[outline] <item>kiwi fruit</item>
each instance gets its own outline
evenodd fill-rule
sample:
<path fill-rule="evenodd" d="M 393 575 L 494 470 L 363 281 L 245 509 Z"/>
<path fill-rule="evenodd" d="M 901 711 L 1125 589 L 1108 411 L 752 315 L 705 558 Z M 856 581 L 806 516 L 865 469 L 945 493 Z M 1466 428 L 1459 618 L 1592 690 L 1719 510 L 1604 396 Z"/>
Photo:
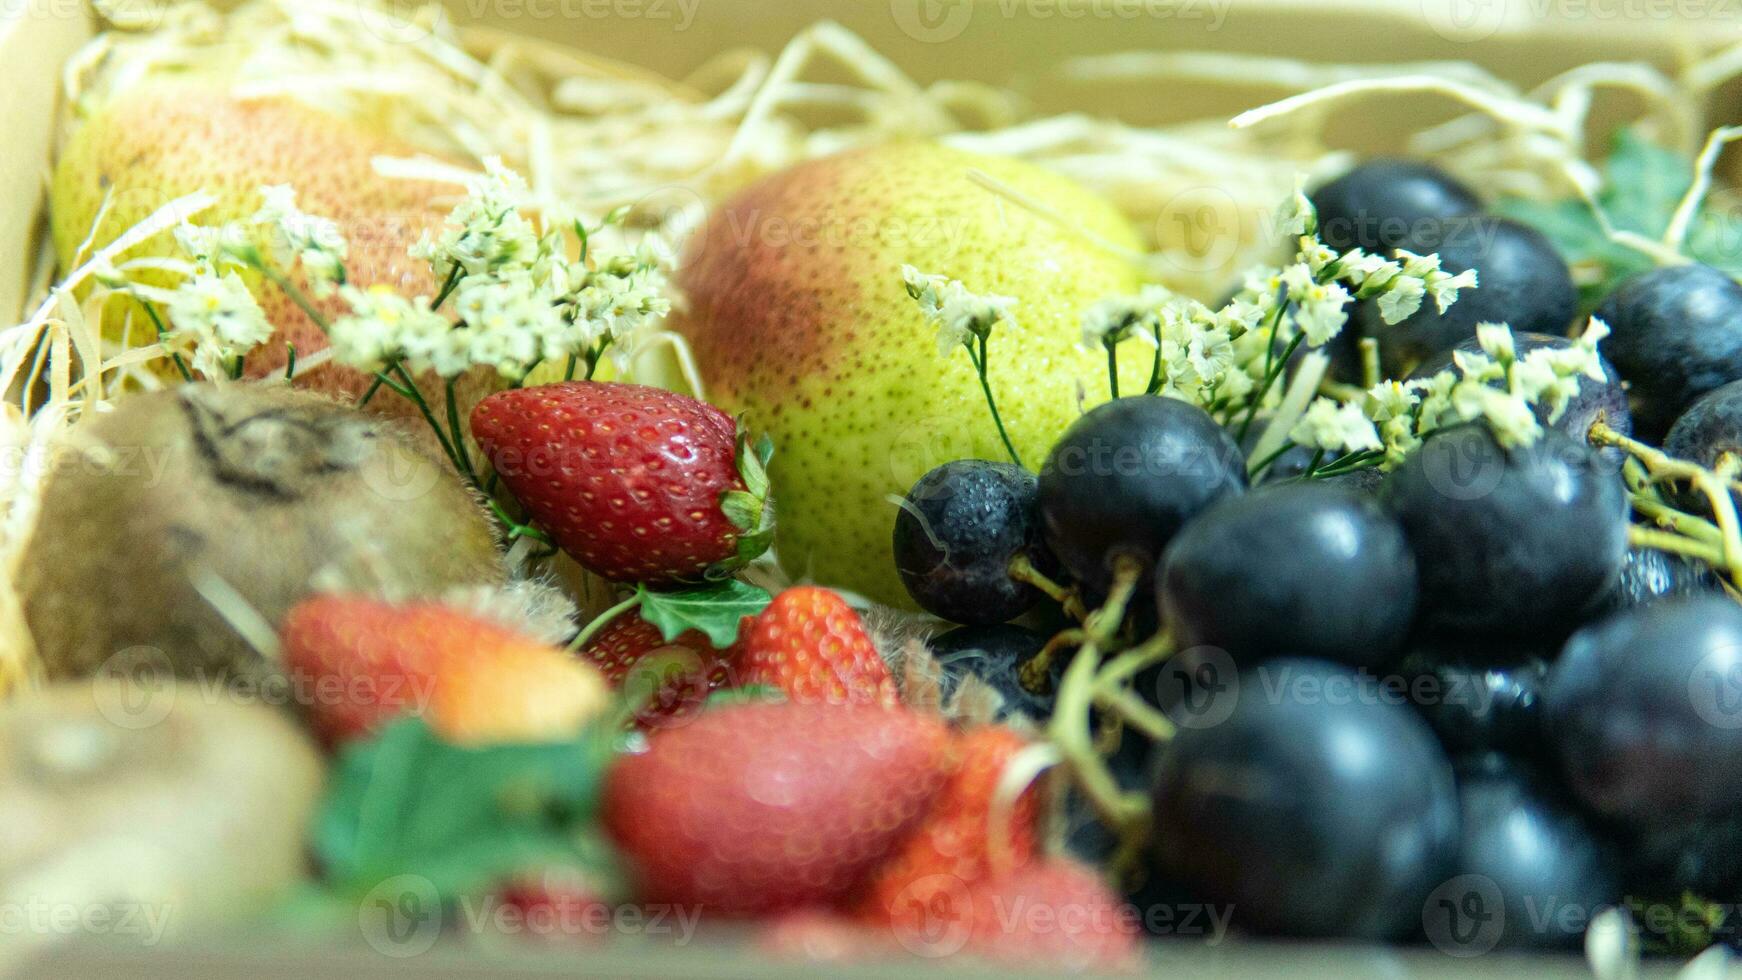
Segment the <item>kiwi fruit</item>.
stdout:
<path fill-rule="evenodd" d="M 316 591 L 349 591 L 396 600 L 439 597 L 452 589 L 502 586 L 506 575 L 490 518 L 449 464 L 434 457 L 395 423 L 318 395 L 275 384 L 193 384 L 128 397 L 71 430 L 52 457 L 52 468 L 40 489 L 38 514 L 14 579 L 43 673 L 50 679 L 91 675 L 108 664 L 169 666 L 177 676 L 258 681 L 277 672 L 268 657 L 279 621 L 298 600 Z"/>
<path fill-rule="evenodd" d="M 220 696 L 193 683 L 160 676 L 148 686 L 116 677 L 46 685 L 0 705 L 0 827 L 0 902 L 17 909 L 75 909 L 87 918 L 102 909 L 101 930 L 117 940 L 145 944 L 262 912 L 285 897 L 308 873 L 303 838 L 318 801 L 324 774 L 319 753 L 290 717 L 269 707 Z M 24 941 L 38 934 L 25 928 Z"/>

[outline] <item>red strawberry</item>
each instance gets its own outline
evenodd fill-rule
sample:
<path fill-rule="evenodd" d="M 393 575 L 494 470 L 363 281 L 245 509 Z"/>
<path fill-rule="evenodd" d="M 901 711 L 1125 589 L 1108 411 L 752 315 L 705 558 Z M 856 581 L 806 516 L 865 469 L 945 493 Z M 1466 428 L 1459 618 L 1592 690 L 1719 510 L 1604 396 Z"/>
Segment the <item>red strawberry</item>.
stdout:
<path fill-rule="evenodd" d="M 733 419 L 714 407 L 671 391 L 625 383 L 574 381 L 492 393 L 471 414 L 472 432 L 504 483 L 560 547 L 588 569 L 609 579 L 659 584 L 702 579 L 707 573 L 737 568 L 765 550 L 772 535 L 772 511 L 767 505 L 766 448 L 750 449 Z"/>
<path fill-rule="evenodd" d="M 1036 862 L 1023 869 L 973 885 L 966 892 L 969 949 L 982 957 L 1028 970 L 1079 971 L 1113 971 L 1133 967 L 1137 963 L 1139 924 L 1135 909 L 1113 892 L 1092 869 L 1063 858 Z"/>
<path fill-rule="evenodd" d="M 316 596 L 297 605 L 286 616 L 280 632 L 285 663 L 316 732 L 333 745 L 366 735 L 386 720 L 404 714 L 423 715 L 433 728 L 454 741 L 499 741 L 553 738 L 571 734 L 605 709 L 611 695 L 599 671 L 554 648 L 446 606 L 430 603 L 395 605 L 374 599 L 342 596 Z"/>
<path fill-rule="evenodd" d="M 738 684 L 763 685 L 781 690 L 792 701 L 893 706 L 898 700 L 894 679 L 856 612 L 836 592 L 812 586 L 791 587 L 777 595 L 740 637 Z"/>
<path fill-rule="evenodd" d="M 944 894 L 1029 864 L 1038 849 L 1037 831 L 1040 808 L 1038 791 L 1031 785 L 1002 813 L 994 811 L 994 797 L 1012 759 L 1029 744 L 1025 738 L 1004 726 L 986 726 L 970 730 L 956 739 L 958 764 L 921 823 L 871 877 L 858 904 L 861 915 L 873 921 L 913 925 L 915 918 L 927 916 Z"/>
<path fill-rule="evenodd" d="M 725 915 L 756 915 L 839 901 L 923 815 L 947 773 L 950 738 L 938 721 L 897 709 L 754 702 L 707 710 L 688 725 L 655 732 L 645 753 L 623 757 L 607 772 L 602 804 L 602 823 L 638 877 L 641 900 L 682 904 Z"/>
<path fill-rule="evenodd" d="M 512 911 L 513 918 L 506 920 L 505 925 L 531 938 L 545 940 L 595 939 L 603 936 L 610 926 L 611 908 L 600 898 L 588 877 L 579 871 L 564 869 L 514 880 L 500 890 L 498 897 L 504 907 Z"/>
<path fill-rule="evenodd" d="M 716 650 L 701 632 L 689 631 L 668 642 L 657 627 L 635 614 L 624 614 L 611 621 L 581 650 L 581 656 L 597 666 L 614 689 L 629 688 L 637 698 L 645 697 L 645 705 L 637 714 L 637 722 L 644 731 L 695 715 L 713 692 L 730 686 L 730 653 Z M 648 697 L 648 687 L 656 685 Z"/>
<path fill-rule="evenodd" d="M 829 910 L 803 909 L 783 915 L 766 924 L 756 935 L 756 949 L 764 955 L 783 960 L 799 960 L 817 963 L 863 962 L 890 958 L 901 954 L 901 949 L 893 944 L 887 931 L 873 928 L 858 920 Z"/>

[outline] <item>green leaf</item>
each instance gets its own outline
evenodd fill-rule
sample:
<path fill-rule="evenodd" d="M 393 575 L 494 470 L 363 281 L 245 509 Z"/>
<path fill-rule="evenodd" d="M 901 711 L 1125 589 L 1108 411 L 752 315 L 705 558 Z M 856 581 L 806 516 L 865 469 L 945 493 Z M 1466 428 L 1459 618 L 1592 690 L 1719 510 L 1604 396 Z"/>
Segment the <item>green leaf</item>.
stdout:
<path fill-rule="evenodd" d="M 725 579 L 704 585 L 671 591 L 652 591 L 639 586 L 640 614 L 645 620 L 659 628 L 664 639 L 669 642 L 691 629 L 703 632 L 714 646 L 723 649 L 736 642 L 740 621 L 747 616 L 754 616 L 767 606 L 771 598 L 766 591 L 734 579 Z"/>
<path fill-rule="evenodd" d="M 737 423 L 736 446 L 736 457 L 738 470 L 748 493 L 760 499 L 766 498 L 769 490 L 767 467 L 775 449 L 771 439 L 766 433 L 752 444 L 749 438 L 749 432 L 740 416 Z"/>
<path fill-rule="evenodd" d="M 1605 163 L 1605 185 L 1599 198 L 1611 222 L 1616 228 L 1655 238 L 1661 237 L 1677 206 L 1692 182 L 1693 161 L 1638 135 L 1632 128 L 1623 127 L 1616 132 L 1613 148 Z"/>
<path fill-rule="evenodd" d="M 1694 161 L 1625 127 L 1616 132 L 1611 153 L 1604 165 L 1604 184 L 1594 197 L 1613 227 L 1655 240 L 1661 238 L 1692 181 Z M 1582 272 L 1582 294 L 1586 307 L 1593 307 L 1624 278 L 1653 267 L 1653 257 L 1609 239 L 1589 205 L 1578 197 L 1551 202 L 1505 199 L 1496 203 L 1494 211 L 1537 228 L 1551 240 L 1571 266 Z M 1742 272 L 1742 238 L 1725 232 L 1728 223 L 1708 210 L 1696 215 L 1683 248 L 1688 256 L 1730 273 Z"/>
<path fill-rule="evenodd" d="M 335 766 L 325 801 L 316 815 L 311 844 L 325 877 L 339 891 L 361 891 L 395 875 L 421 875 L 445 898 L 489 886 L 512 874 L 553 863 L 584 864 L 597 860 L 578 848 L 579 832 L 590 825 L 602 773 L 611 758 L 612 740 L 600 730 L 562 742 L 466 747 L 444 742 L 419 719 L 396 720 L 371 740 L 347 747 Z"/>
<path fill-rule="evenodd" d="M 728 520 L 741 531 L 754 531 L 762 521 L 764 502 L 762 498 L 745 491 L 726 491 L 721 494 L 720 507 Z"/>

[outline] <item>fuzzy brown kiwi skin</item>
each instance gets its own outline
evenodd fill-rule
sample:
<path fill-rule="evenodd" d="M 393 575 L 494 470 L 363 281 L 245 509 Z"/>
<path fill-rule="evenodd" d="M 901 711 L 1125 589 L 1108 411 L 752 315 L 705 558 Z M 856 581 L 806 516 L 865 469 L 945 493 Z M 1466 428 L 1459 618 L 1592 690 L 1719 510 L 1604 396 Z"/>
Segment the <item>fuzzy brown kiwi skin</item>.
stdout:
<path fill-rule="evenodd" d="M 306 872 L 304 835 L 320 795 L 324 768 L 314 743 L 283 713 L 236 698 L 214 698 L 197 683 L 162 680 L 145 687 L 117 677 L 46 685 L 0 704 L 0 827 L 0 904 L 34 902 L 89 908 L 110 903 L 126 904 L 137 914 L 149 908 L 164 931 L 176 935 L 261 912 L 298 884 Z M 7 944 L 30 946 L 31 929 L 8 935 Z M 117 930 L 113 939 L 137 934 Z"/>
<path fill-rule="evenodd" d="M 208 600 L 214 581 L 235 591 L 274 629 L 290 607 L 313 591 L 346 590 L 401 600 L 439 596 L 450 589 L 500 585 L 506 575 L 490 521 L 477 500 L 445 461 L 436 460 L 391 422 L 329 399 L 276 384 L 197 384 L 126 398 L 112 412 L 74 430 L 43 490 L 41 508 L 16 581 L 45 674 L 52 679 L 90 675 L 108 664 L 164 663 L 183 677 L 254 680 L 277 673 Z"/>

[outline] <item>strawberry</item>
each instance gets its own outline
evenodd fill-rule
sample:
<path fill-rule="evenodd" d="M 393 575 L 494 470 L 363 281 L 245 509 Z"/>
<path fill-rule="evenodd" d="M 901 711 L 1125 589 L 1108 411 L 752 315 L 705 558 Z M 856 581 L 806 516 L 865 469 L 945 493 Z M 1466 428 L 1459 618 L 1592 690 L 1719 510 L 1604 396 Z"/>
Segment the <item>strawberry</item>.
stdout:
<path fill-rule="evenodd" d="M 763 955 L 780 960 L 797 960 L 815 963 L 850 963 L 888 959 L 901 954 L 901 949 L 893 944 L 887 931 L 875 929 L 856 919 L 825 909 L 802 909 L 777 917 L 757 931 L 755 941 L 756 950 Z"/>
<path fill-rule="evenodd" d="M 758 915 L 833 903 L 844 897 L 924 813 L 948 772 L 949 734 L 940 722 L 902 710 L 780 702 L 751 702 L 707 710 L 688 725 L 654 732 L 644 753 L 622 757 L 606 774 L 601 809 L 603 825 L 636 875 L 641 900 L 683 904 L 721 915 Z"/>
<path fill-rule="evenodd" d="M 1037 832 L 1040 807 L 1037 789 L 1030 785 L 1002 814 L 995 810 L 994 802 L 998 787 L 1012 759 L 1029 744 L 1025 738 L 1005 726 L 985 726 L 969 730 L 956 739 L 957 766 L 934 800 L 926 817 L 870 878 L 857 905 L 861 916 L 872 921 L 899 925 L 928 914 L 944 893 L 1026 865 L 1038 851 Z"/>
<path fill-rule="evenodd" d="M 363 737 L 389 719 L 404 714 L 422 715 L 440 735 L 457 742 L 532 740 L 569 735 L 604 710 L 611 696 L 599 671 L 554 648 L 446 606 L 432 603 L 396 605 L 369 598 L 329 595 L 307 599 L 287 613 L 280 632 L 286 669 L 317 733 L 331 746 Z"/>
<path fill-rule="evenodd" d="M 702 633 L 692 630 L 666 642 L 659 629 L 636 614 L 620 616 L 610 622 L 582 649 L 581 656 L 599 668 L 614 690 L 628 688 L 636 699 L 646 699 L 637 716 L 637 725 L 645 731 L 694 716 L 712 693 L 730 685 L 730 652 L 716 650 Z M 656 686 L 649 696 L 648 686 Z"/>
<path fill-rule="evenodd" d="M 792 701 L 893 706 L 898 700 L 894 679 L 857 614 L 838 593 L 822 588 L 801 585 L 781 592 L 752 622 L 740 640 L 738 684 L 778 688 Z"/>
<path fill-rule="evenodd" d="M 1135 909 L 1113 892 L 1092 869 L 1067 859 L 1055 858 L 1037 862 L 1009 874 L 987 879 L 967 889 L 965 915 L 968 922 L 967 949 L 981 957 L 1028 970 L 1112 972 L 1137 965 L 1140 927 Z"/>
<path fill-rule="evenodd" d="M 586 875 L 578 870 L 560 869 L 512 880 L 498 891 L 497 898 L 512 915 L 504 921 L 506 926 L 534 939 L 547 940 L 595 939 L 604 936 L 610 925 L 611 909 L 601 898 Z"/>
<path fill-rule="evenodd" d="M 471 413 L 471 430 L 504 484 L 564 551 L 587 569 L 612 580 L 665 584 L 715 577 L 742 566 L 765 550 L 772 536 L 772 509 L 767 505 L 766 440 L 752 450 L 733 418 L 703 402 L 659 388 L 615 382 L 573 381 L 498 392 L 482 400 Z"/>

